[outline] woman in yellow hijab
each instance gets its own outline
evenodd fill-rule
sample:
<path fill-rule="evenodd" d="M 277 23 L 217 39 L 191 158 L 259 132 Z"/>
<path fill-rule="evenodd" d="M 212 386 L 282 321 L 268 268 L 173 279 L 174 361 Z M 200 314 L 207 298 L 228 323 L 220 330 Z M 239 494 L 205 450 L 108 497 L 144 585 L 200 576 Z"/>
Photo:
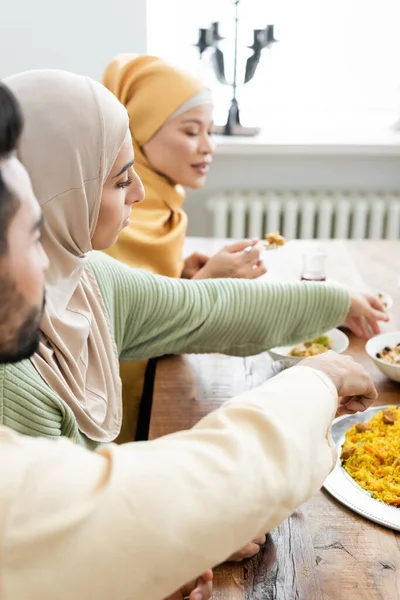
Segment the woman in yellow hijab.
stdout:
<path fill-rule="evenodd" d="M 109 252 L 112 256 L 133 267 L 142 268 L 165 276 L 190 278 L 231 277 L 255 278 L 264 273 L 265 269 L 259 261 L 259 251 L 242 252 L 255 241 L 245 240 L 238 244 L 232 244 L 216 255 L 210 258 L 196 254 L 183 261 L 183 248 L 187 227 L 187 217 L 182 208 L 185 196 L 184 187 L 196 189 L 203 186 L 212 161 L 213 147 L 211 136 L 213 127 L 213 107 L 211 93 L 201 81 L 154 56 L 138 56 L 126 54 L 118 56 L 108 66 L 105 72 L 103 83 L 120 101 L 127 109 L 130 117 L 130 127 L 135 153 L 135 168 L 145 187 L 145 201 L 132 212 L 130 225 L 124 231 Z"/>
<path fill-rule="evenodd" d="M 135 155 L 135 169 L 144 184 L 146 200 L 132 211 L 130 224 L 120 235 L 117 243 L 107 253 L 132 267 L 143 268 L 163 276 L 193 278 L 238 277 L 255 278 L 266 272 L 257 249 L 247 249 L 256 242 L 247 240 L 227 246 L 211 258 L 195 252 L 183 262 L 183 249 L 187 226 L 187 217 L 182 207 L 185 198 L 184 187 L 199 188 L 204 184 L 212 160 L 213 148 L 211 136 L 213 125 L 211 93 L 201 81 L 154 56 L 138 56 L 127 54 L 116 57 L 106 69 L 103 82 L 128 110 Z M 134 437 L 146 366 L 143 362 L 121 364 L 121 376 L 123 381 L 124 419 L 120 441 L 129 441 Z"/>

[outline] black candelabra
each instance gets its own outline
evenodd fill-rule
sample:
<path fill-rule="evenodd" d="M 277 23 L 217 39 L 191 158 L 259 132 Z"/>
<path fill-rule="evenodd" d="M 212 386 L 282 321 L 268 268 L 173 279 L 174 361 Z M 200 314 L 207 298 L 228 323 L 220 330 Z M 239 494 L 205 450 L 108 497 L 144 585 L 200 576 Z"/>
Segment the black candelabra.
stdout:
<path fill-rule="evenodd" d="M 233 78 L 228 82 L 225 71 L 225 60 L 224 53 L 219 46 L 221 41 L 225 39 L 219 33 L 219 22 L 215 22 L 207 29 L 203 28 L 199 30 L 199 37 L 198 42 L 194 45 L 199 49 L 200 59 L 206 50 L 211 49 L 211 63 L 216 77 L 219 82 L 232 87 L 232 98 L 228 114 L 227 122 L 224 126 L 217 128 L 217 132 L 226 135 L 256 135 L 260 129 L 253 127 L 245 127 L 241 125 L 240 120 L 239 106 L 237 98 L 238 78 L 238 41 L 239 19 L 239 8 L 240 0 L 234 0 L 235 12 L 234 43 Z M 240 83 L 245 84 L 252 80 L 259 64 L 262 52 L 265 48 L 269 48 L 277 41 L 274 36 L 274 25 L 268 25 L 263 29 L 253 29 L 253 44 L 247 47 L 254 51 L 247 60 L 245 69 L 244 80 Z"/>

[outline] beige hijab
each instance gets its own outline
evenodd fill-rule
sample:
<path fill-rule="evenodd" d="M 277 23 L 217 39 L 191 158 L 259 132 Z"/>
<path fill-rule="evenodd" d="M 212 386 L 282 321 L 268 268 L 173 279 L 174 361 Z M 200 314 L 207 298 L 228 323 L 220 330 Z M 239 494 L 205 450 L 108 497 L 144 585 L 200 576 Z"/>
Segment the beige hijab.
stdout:
<path fill-rule="evenodd" d="M 104 182 L 109 174 L 129 129 L 127 112 L 112 94 L 101 85 L 87 78 L 60 71 L 45 70 L 27 72 L 8 78 L 6 82 L 21 103 L 25 126 L 20 145 L 19 156 L 31 176 L 34 190 L 44 213 L 45 221 L 42 244 L 50 259 L 50 266 L 46 275 L 47 301 L 41 328 L 42 338 L 38 352 L 31 360 L 44 380 L 73 410 L 80 430 L 93 440 L 103 442 L 114 440 L 120 430 L 122 418 L 121 387 L 117 351 L 100 293 L 94 279 L 86 265 L 86 254 L 92 249 L 91 240 L 96 227 Z"/>

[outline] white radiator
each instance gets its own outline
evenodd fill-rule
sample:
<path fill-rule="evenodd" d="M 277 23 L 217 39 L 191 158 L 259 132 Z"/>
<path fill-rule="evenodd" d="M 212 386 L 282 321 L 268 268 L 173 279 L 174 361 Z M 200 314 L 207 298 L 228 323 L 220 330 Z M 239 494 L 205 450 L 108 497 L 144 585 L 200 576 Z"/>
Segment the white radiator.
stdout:
<path fill-rule="evenodd" d="M 266 232 L 279 230 L 287 239 L 328 239 L 332 238 L 351 239 L 400 239 L 400 191 L 390 192 L 362 192 L 278 191 L 267 191 L 263 192 L 224 192 L 207 199 L 207 208 L 213 215 L 213 236 L 217 237 L 238 239 L 246 237 L 263 237 Z"/>

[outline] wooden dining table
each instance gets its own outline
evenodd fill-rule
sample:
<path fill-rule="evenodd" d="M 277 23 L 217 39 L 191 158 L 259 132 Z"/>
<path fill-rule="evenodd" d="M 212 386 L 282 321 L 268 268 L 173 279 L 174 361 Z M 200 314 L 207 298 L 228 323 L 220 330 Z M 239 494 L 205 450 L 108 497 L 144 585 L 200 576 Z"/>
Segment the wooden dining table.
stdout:
<path fill-rule="evenodd" d="M 400 598 L 400 534 L 365 519 L 339 503 L 323 489 L 277 528 L 268 533 L 266 543 L 257 556 L 238 564 L 228 563 L 215 568 L 214 600 L 396 600 Z M 164 357 L 158 360 L 156 365 L 149 432 L 150 439 L 191 427 L 205 415 L 233 396 L 260 384 L 273 374 L 269 354 L 265 354 L 244 358 L 213 354 Z M 393 306 L 390 311 L 390 323 L 382 325 L 383 330 L 400 330 L 400 242 L 380 241 L 353 241 L 331 240 L 323 243 L 328 250 L 327 269 L 328 279 L 339 281 L 361 290 L 384 291 L 393 298 Z M 296 240 L 289 243 L 281 249 L 265 253 L 264 260 L 268 269 L 265 282 L 277 280 L 299 280 L 302 266 L 302 252 L 306 245 L 320 243 Z M 389 380 L 380 372 L 365 352 L 365 342 L 349 333 L 350 342 L 348 353 L 364 365 L 371 375 L 379 393 L 378 404 L 400 404 L 400 385 Z M 211 255 L 224 245 L 224 240 L 194 238 L 188 240 L 187 252 L 197 250 Z"/>

